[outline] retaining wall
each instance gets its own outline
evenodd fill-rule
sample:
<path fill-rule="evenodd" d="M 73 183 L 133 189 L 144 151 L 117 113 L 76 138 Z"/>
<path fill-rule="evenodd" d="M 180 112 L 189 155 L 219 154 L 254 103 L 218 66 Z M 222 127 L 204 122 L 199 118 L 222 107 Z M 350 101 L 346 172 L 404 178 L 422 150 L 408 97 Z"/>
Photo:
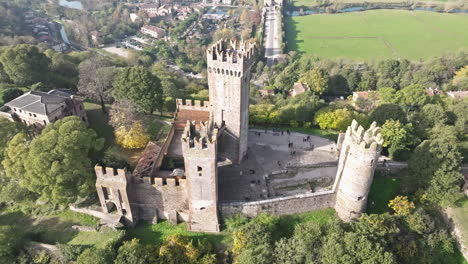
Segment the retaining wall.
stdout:
<path fill-rule="evenodd" d="M 224 219 L 241 212 L 244 216 L 254 217 L 263 212 L 278 216 L 283 215 L 307 212 L 317 210 L 328 208 L 333 208 L 335 204 L 336 194 L 332 191 L 302 194 L 284 197 L 280 197 L 266 200 L 247 202 L 221 202 L 219 206 L 221 215 Z"/>

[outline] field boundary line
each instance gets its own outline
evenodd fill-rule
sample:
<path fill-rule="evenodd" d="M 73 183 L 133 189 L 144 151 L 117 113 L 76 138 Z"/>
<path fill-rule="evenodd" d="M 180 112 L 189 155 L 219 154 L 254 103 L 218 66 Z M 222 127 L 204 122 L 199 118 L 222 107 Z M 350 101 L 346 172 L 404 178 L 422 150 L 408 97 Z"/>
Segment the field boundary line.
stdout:
<path fill-rule="evenodd" d="M 308 38 L 304 38 L 307 39 L 378 39 L 381 37 L 306 37 Z"/>
<path fill-rule="evenodd" d="M 391 44 L 383 37 L 379 37 L 379 38 L 384 44 L 387 48 L 392 54 L 395 57 L 399 59 L 400 57 L 399 53 L 395 50 Z"/>
<path fill-rule="evenodd" d="M 417 15 L 414 11 L 410 11 L 411 15 L 419 22 L 431 29 L 440 33 L 443 33 L 454 36 L 457 35 L 453 33 L 445 30 L 445 29 L 442 28 L 429 22 L 425 21 L 419 17 Z"/>

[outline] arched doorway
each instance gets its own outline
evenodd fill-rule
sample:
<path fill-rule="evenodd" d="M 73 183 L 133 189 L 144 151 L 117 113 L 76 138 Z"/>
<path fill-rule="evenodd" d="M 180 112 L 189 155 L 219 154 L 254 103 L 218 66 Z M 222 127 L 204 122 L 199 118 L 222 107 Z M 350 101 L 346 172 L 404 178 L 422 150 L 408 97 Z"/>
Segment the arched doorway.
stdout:
<path fill-rule="evenodd" d="M 117 212 L 117 208 L 116 204 L 112 201 L 108 201 L 107 203 L 106 201 L 107 212 L 110 213 L 115 213 Z"/>

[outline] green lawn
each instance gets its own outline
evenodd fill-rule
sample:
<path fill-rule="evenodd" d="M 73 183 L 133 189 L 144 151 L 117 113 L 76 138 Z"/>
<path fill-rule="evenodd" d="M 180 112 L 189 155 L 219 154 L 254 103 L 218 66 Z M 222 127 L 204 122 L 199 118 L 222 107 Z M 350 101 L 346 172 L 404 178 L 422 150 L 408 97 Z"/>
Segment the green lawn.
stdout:
<path fill-rule="evenodd" d="M 172 235 L 180 235 L 188 237 L 192 239 L 201 239 L 206 238 L 215 245 L 220 244 L 226 238 L 226 234 L 222 233 L 216 234 L 208 233 L 190 232 L 186 231 L 186 223 L 182 223 L 177 225 L 173 225 L 166 221 L 162 221 L 161 223 L 155 224 L 142 223 L 138 224 L 135 228 L 128 230 L 128 236 L 132 238 L 138 238 L 142 243 L 149 244 L 161 244 L 168 237 Z"/>
<path fill-rule="evenodd" d="M 320 14 L 292 17 L 286 17 L 286 35 L 288 49 L 310 54 L 333 58 L 341 57 L 362 60 L 373 60 L 391 58 L 399 58 L 416 59 L 425 58 L 446 52 L 468 47 L 468 31 L 466 27 L 468 20 L 468 14 L 449 14 L 421 11 L 389 10 L 371 10 L 371 11 L 336 14 Z"/>
<path fill-rule="evenodd" d="M 0 213 L 0 225 L 15 225 L 25 232 L 27 238 L 33 241 L 51 244 L 61 243 L 103 246 L 109 241 L 117 239 L 123 235 L 123 231 L 118 231 L 106 229 L 99 232 L 82 232 L 76 231 L 71 228 L 74 225 L 88 226 L 95 227 L 100 221 L 93 217 L 71 211 L 67 209 L 61 212 L 47 216 L 34 217 L 18 211 L 9 211 Z"/>
<path fill-rule="evenodd" d="M 390 210 L 388 206 L 389 201 L 393 199 L 398 193 L 400 188 L 401 180 L 397 178 L 390 176 L 381 176 L 377 171 L 371 187 L 368 199 L 367 213 L 380 214 L 387 212 Z"/>
<path fill-rule="evenodd" d="M 297 214 L 289 215 L 285 215 L 280 217 L 278 225 L 278 229 L 281 233 L 276 235 L 283 237 L 290 237 L 293 233 L 294 229 L 297 224 L 309 222 L 316 222 L 320 224 L 320 225 L 324 225 L 328 223 L 336 217 L 336 213 L 334 209 L 328 208 L 330 209 L 326 209 Z"/>

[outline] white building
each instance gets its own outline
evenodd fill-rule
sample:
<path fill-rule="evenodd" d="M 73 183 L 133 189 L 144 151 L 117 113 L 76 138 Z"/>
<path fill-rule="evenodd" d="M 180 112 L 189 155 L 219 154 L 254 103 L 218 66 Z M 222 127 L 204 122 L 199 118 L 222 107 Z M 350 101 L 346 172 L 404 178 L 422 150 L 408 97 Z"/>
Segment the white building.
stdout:
<path fill-rule="evenodd" d="M 159 39 L 165 37 L 166 33 L 162 28 L 157 27 L 148 25 L 144 25 L 141 29 L 141 32 L 144 34 L 149 35 L 154 38 Z"/>

